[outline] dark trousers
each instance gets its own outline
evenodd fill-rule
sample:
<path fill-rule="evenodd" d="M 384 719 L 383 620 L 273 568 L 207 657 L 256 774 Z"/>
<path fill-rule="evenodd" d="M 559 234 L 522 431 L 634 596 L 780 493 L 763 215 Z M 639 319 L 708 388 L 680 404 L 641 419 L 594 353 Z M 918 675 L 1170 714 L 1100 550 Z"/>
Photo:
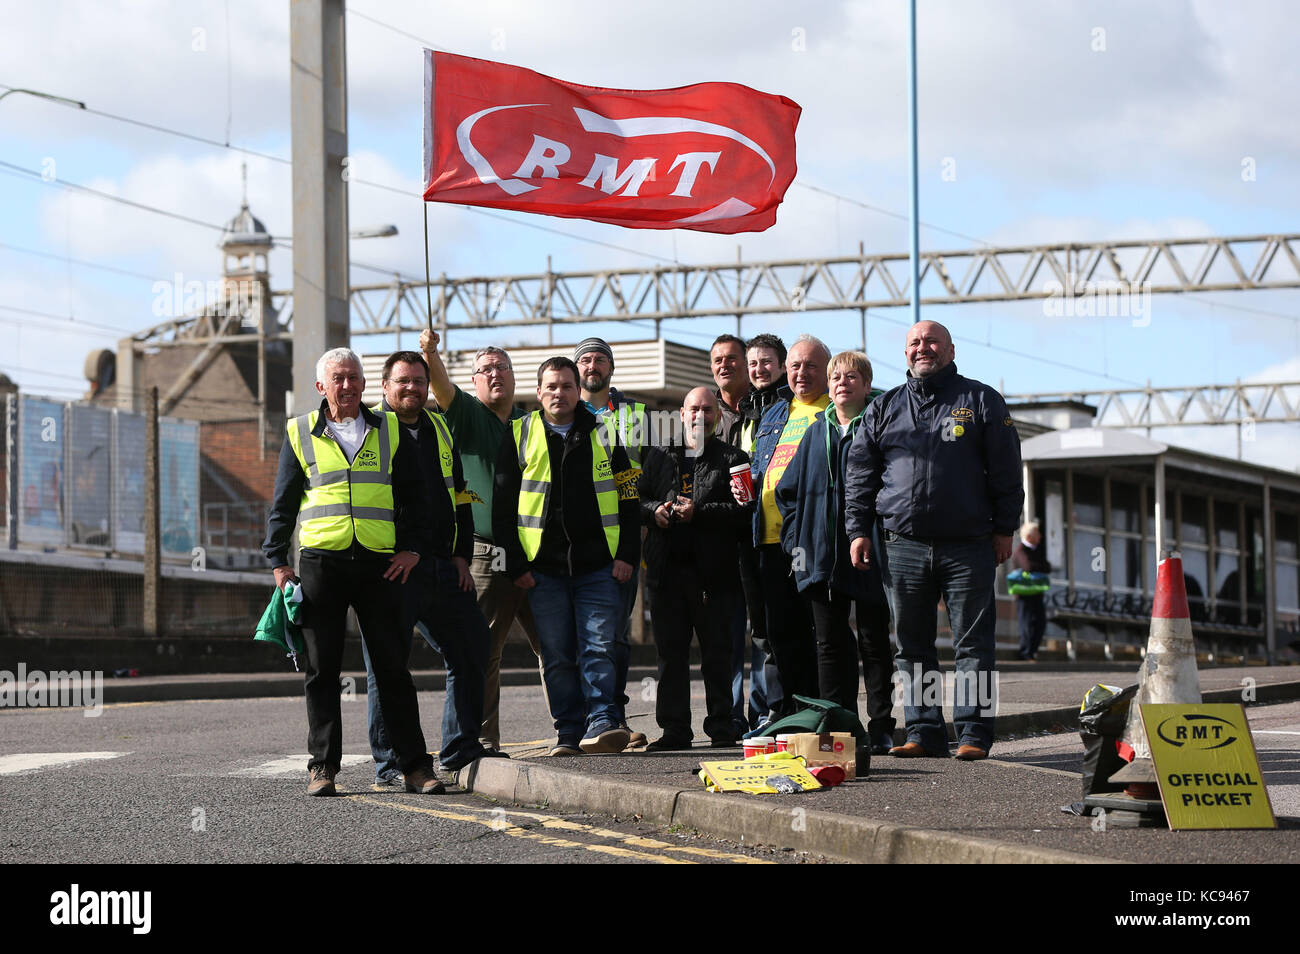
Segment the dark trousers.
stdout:
<path fill-rule="evenodd" d="M 1023 659 L 1031 659 L 1035 657 L 1041 643 L 1046 628 L 1046 614 L 1044 597 L 1040 595 L 1017 596 L 1017 606 L 1019 630 L 1019 656 Z"/>
<path fill-rule="evenodd" d="M 893 704 L 892 693 L 895 667 L 890 636 L 890 617 L 887 601 L 858 602 L 855 607 L 858 635 L 857 640 L 867 698 L 868 732 L 873 742 L 877 741 L 892 745 L 896 723 L 892 715 Z"/>
<path fill-rule="evenodd" d="M 408 669 L 410 637 L 402 631 L 402 584 L 382 578 L 390 559 L 378 554 L 373 558 L 349 558 L 306 549 L 301 553 L 299 574 L 303 590 L 303 634 L 306 647 L 305 692 L 309 726 L 308 747 L 311 757 L 308 769 L 321 765 L 337 771 L 342 757 L 342 731 L 339 683 L 348 607 L 355 609 L 374 673 L 379 700 L 400 769 L 405 773 L 433 765 L 420 727 L 415 685 Z"/>
<path fill-rule="evenodd" d="M 743 644 L 738 652 L 733 645 L 733 666 L 743 670 L 744 656 L 750 656 L 750 685 L 748 723 L 749 729 L 754 729 L 767 717 L 771 707 L 769 701 L 774 693 L 778 700 L 782 695 L 779 678 L 766 636 L 766 613 L 759 576 L 757 552 L 749 540 L 741 540 L 739 562 L 745 614 L 748 620 L 750 652 L 746 653 Z M 733 717 L 737 717 L 735 693 L 733 689 Z"/>
<path fill-rule="evenodd" d="M 780 692 L 774 694 L 771 680 L 767 685 L 772 719 L 781 718 L 798 710 L 794 695 L 815 697 L 818 689 L 813 626 L 808 607 L 799 594 L 791 574 L 791 559 L 777 543 L 758 546 L 759 579 L 764 601 L 768 643 Z"/>
<path fill-rule="evenodd" d="M 891 741 L 895 725 L 892 715 L 892 675 L 894 668 L 890 643 L 888 610 L 886 604 L 856 601 L 841 593 L 828 591 L 824 584 L 808 587 L 802 594 L 809 608 L 815 631 L 819 697 L 857 713 L 858 679 L 858 662 L 860 654 L 867 696 L 868 732 L 873 741 Z M 856 617 L 857 633 L 856 638 L 848 618 L 852 609 Z"/>
<path fill-rule="evenodd" d="M 703 731 L 713 740 L 730 741 L 737 737 L 731 714 L 731 626 L 741 595 L 735 590 L 703 591 L 692 566 L 667 569 L 657 586 L 648 588 L 654 639 L 658 655 L 658 680 L 656 694 L 656 720 L 666 736 L 680 741 L 694 738 L 691 724 L 689 655 L 693 630 L 700 644 L 702 674 L 705 687 L 706 714 Z"/>
<path fill-rule="evenodd" d="M 484 688 L 490 636 L 487 622 L 478 606 L 475 592 L 460 589 L 456 566 L 451 560 L 427 558 L 419 564 L 403 588 L 403 632 L 408 639 L 417 624 L 429 645 L 442 656 L 447 670 L 439 761 L 445 769 L 456 770 L 485 754 L 479 738 L 484 702 Z M 370 705 L 370 741 L 379 776 L 391 765 L 392 748 L 381 710 L 374 704 Z M 368 692 L 375 701 L 374 676 L 367 651 Z"/>

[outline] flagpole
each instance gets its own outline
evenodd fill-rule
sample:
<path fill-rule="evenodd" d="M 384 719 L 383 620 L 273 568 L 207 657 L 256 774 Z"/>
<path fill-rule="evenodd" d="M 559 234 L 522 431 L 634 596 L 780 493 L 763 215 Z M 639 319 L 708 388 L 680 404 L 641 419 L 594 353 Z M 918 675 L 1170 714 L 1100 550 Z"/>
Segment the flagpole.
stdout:
<path fill-rule="evenodd" d="M 429 256 L 428 221 L 427 211 L 429 202 L 422 200 L 424 220 L 424 259 L 426 275 L 426 305 L 428 325 L 429 330 L 433 331 L 433 322 L 431 302 L 431 286 Z"/>
<path fill-rule="evenodd" d="M 909 76 L 908 99 L 910 216 L 910 299 L 912 325 L 920 320 L 919 255 L 919 225 L 917 131 L 917 67 L 916 44 L 916 0 L 909 0 Z"/>

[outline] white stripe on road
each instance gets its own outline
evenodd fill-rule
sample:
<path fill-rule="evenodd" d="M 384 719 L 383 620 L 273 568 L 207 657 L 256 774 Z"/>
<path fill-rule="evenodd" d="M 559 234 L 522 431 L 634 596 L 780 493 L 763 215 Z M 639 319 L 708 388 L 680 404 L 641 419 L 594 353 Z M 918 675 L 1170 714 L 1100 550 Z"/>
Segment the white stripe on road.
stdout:
<path fill-rule="evenodd" d="M 28 753 L 0 756 L 0 776 L 93 760 L 104 760 L 122 757 L 131 754 L 128 752 L 73 752 L 69 753 Z"/>
<path fill-rule="evenodd" d="M 1284 730 L 1251 730 L 1253 735 L 1268 734 L 1291 735 L 1300 736 L 1300 731 Z"/>
<path fill-rule="evenodd" d="M 257 766 L 239 770 L 233 774 L 241 776 L 270 777 L 291 774 L 305 773 L 311 756 L 307 754 L 289 756 L 265 762 Z M 343 755 L 340 762 L 343 767 L 359 765 L 373 760 L 370 755 Z"/>

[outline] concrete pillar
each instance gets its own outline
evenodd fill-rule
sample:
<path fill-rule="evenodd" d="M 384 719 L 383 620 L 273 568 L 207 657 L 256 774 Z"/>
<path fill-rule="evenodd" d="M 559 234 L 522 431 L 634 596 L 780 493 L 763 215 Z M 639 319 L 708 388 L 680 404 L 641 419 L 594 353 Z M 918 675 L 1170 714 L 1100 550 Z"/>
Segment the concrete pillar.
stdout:
<path fill-rule="evenodd" d="M 115 369 L 116 406 L 123 411 L 139 411 L 142 403 L 137 393 L 140 383 L 138 379 L 139 361 L 133 346 L 133 338 L 124 338 L 119 341 Z"/>
<path fill-rule="evenodd" d="M 347 191 L 344 161 L 347 155 L 345 37 L 344 0 L 290 0 L 293 218 L 293 388 L 295 413 L 304 414 L 317 406 L 320 398 L 314 388 L 316 360 L 327 350 L 349 345 L 349 269 Z"/>

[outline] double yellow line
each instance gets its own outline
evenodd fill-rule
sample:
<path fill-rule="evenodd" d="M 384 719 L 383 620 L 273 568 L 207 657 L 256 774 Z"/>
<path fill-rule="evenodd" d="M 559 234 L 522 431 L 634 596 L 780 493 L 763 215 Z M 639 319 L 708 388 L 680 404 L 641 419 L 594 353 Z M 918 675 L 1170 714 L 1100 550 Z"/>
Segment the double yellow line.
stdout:
<path fill-rule="evenodd" d="M 737 854 L 692 846 L 676 845 L 658 840 L 574 822 L 555 816 L 533 812 L 481 807 L 460 802 L 450 803 L 457 811 L 429 807 L 358 794 L 356 800 L 379 806 L 428 815 L 446 820 L 478 824 L 511 837 L 534 841 L 552 847 L 579 849 L 616 857 L 667 864 L 693 864 L 697 862 L 688 858 L 669 857 L 666 853 L 744 864 L 771 864 L 775 863 Z M 507 817 L 526 819 L 540 825 L 545 830 L 566 831 L 620 844 L 597 844 L 560 837 L 506 822 Z"/>

